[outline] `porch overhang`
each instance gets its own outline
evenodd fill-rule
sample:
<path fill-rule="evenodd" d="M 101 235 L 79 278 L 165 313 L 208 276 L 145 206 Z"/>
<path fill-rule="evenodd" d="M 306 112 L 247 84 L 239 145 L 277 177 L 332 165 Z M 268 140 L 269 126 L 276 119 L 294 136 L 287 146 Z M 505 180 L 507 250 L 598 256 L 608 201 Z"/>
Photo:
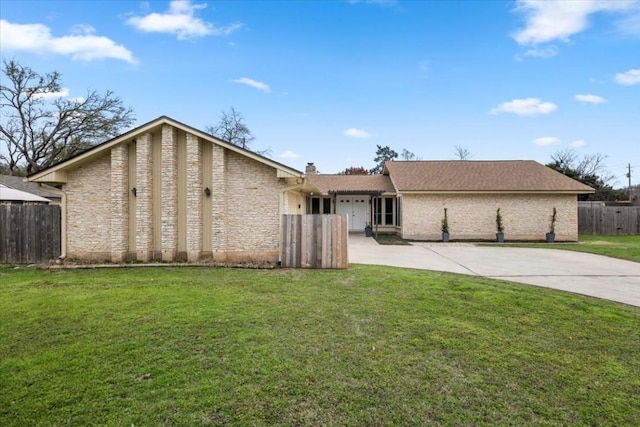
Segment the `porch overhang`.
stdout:
<path fill-rule="evenodd" d="M 383 190 L 331 190 L 327 192 L 330 195 L 364 195 L 379 196 L 385 193 L 385 191 Z"/>

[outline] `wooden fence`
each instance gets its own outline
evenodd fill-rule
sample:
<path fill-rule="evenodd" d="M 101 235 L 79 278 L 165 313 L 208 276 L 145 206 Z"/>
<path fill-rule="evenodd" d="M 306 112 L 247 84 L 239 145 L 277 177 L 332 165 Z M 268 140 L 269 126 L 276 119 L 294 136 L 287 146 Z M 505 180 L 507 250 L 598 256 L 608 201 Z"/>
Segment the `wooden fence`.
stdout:
<path fill-rule="evenodd" d="M 347 215 L 283 215 L 283 220 L 281 243 L 281 266 L 288 268 L 348 268 L 348 222 Z"/>
<path fill-rule="evenodd" d="M 60 244 L 61 234 L 60 223 L 61 215 L 60 206 L 55 205 L 37 204 L 5 203 L 0 205 L 0 263 L 41 263 L 56 259 L 60 256 Z"/>
<path fill-rule="evenodd" d="M 630 234 L 640 234 L 640 206 L 578 206 L 578 232 L 581 234 L 596 234 L 607 235 Z"/>

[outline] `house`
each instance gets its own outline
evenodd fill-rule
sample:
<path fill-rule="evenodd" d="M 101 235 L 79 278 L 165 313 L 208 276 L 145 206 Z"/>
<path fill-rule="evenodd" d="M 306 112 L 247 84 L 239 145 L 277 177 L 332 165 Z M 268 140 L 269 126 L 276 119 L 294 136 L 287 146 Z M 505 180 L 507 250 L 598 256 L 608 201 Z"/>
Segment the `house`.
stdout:
<path fill-rule="evenodd" d="M 279 254 L 279 231 L 281 215 L 285 213 L 302 213 L 303 198 L 299 192 L 304 176 L 302 172 L 226 142 L 170 118 L 163 116 L 92 148 L 85 152 L 28 177 L 29 181 L 59 185 L 62 193 L 62 257 L 87 260 L 138 261 L 162 260 L 166 261 L 207 259 L 233 261 L 277 261 Z"/>
<path fill-rule="evenodd" d="M 48 185 L 33 182 L 29 182 L 23 177 L 8 175 L 0 175 L 0 186 L 7 188 L 32 194 L 41 198 L 48 199 L 48 203 L 53 204 L 60 204 L 61 196 L 59 191 L 55 188 Z"/>
<path fill-rule="evenodd" d="M 534 161 L 394 161 L 386 163 L 382 175 L 365 176 L 347 175 L 315 175 L 315 165 L 307 165 L 308 210 L 320 213 L 347 213 L 351 219 L 350 231 L 362 231 L 367 224 L 383 232 L 394 232 L 406 239 L 423 240 L 439 240 L 441 236 L 440 226 L 446 209 L 452 238 L 463 240 L 495 240 L 495 223 L 496 211 L 500 207 L 507 238 L 511 240 L 541 240 L 549 230 L 553 208 L 557 209 L 556 241 L 576 241 L 578 237 L 577 224 L 577 195 L 594 192 L 592 188 Z"/>
<path fill-rule="evenodd" d="M 577 240 L 577 194 L 593 192 L 591 188 L 533 161 L 386 162 L 383 174 L 362 176 L 318 174 L 312 163 L 302 172 L 219 139 L 168 117 L 163 116 L 28 177 L 29 182 L 58 186 L 61 199 L 61 258 L 122 261 L 178 260 L 255 261 L 278 262 L 282 214 L 335 213 L 348 215 L 350 231 L 362 232 L 368 224 L 379 231 L 396 233 L 407 239 L 440 240 L 440 221 L 447 208 L 452 239 L 494 239 L 495 212 L 500 207 L 508 240 L 542 240 L 548 229 L 553 208 L 557 209 L 556 240 Z"/>

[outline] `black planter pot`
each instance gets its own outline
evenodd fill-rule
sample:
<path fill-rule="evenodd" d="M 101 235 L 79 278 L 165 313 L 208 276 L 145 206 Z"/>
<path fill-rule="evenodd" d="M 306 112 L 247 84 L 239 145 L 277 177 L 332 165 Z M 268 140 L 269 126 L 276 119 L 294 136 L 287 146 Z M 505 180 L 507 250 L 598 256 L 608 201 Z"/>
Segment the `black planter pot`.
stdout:
<path fill-rule="evenodd" d="M 546 233 L 546 243 L 554 243 L 555 241 L 555 233 Z"/>
<path fill-rule="evenodd" d="M 504 243 L 504 233 L 500 232 L 498 233 L 496 233 L 496 239 L 498 243 Z"/>
<path fill-rule="evenodd" d="M 448 242 L 450 237 L 450 233 L 448 232 L 442 232 L 442 241 L 444 242 Z"/>
<path fill-rule="evenodd" d="M 371 226 L 366 226 L 365 229 L 365 236 L 368 237 L 372 237 L 372 230 Z"/>

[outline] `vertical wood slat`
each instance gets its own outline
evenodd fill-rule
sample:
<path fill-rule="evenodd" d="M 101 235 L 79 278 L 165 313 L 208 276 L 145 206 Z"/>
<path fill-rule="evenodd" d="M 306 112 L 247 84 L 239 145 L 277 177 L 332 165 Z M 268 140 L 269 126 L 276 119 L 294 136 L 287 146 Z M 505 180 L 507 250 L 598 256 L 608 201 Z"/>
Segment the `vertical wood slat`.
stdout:
<path fill-rule="evenodd" d="M 59 257 L 61 248 L 60 221 L 61 217 L 60 206 L 54 205 L 7 203 L 2 203 L 0 207 L 0 263 L 37 263 L 50 261 Z"/>
<path fill-rule="evenodd" d="M 580 206 L 578 209 L 578 232 L 581 234 L 595 234 L 606 235 L 629 234 L 640 234 L 640 206 Z"/>
<path fill-rule="evenodd" d="M 346 215 L 283 215 L 282 222 L 281 248 L 280 250 L 282 267 L 289 268 L 348 268 L 348 232 Z"/>

